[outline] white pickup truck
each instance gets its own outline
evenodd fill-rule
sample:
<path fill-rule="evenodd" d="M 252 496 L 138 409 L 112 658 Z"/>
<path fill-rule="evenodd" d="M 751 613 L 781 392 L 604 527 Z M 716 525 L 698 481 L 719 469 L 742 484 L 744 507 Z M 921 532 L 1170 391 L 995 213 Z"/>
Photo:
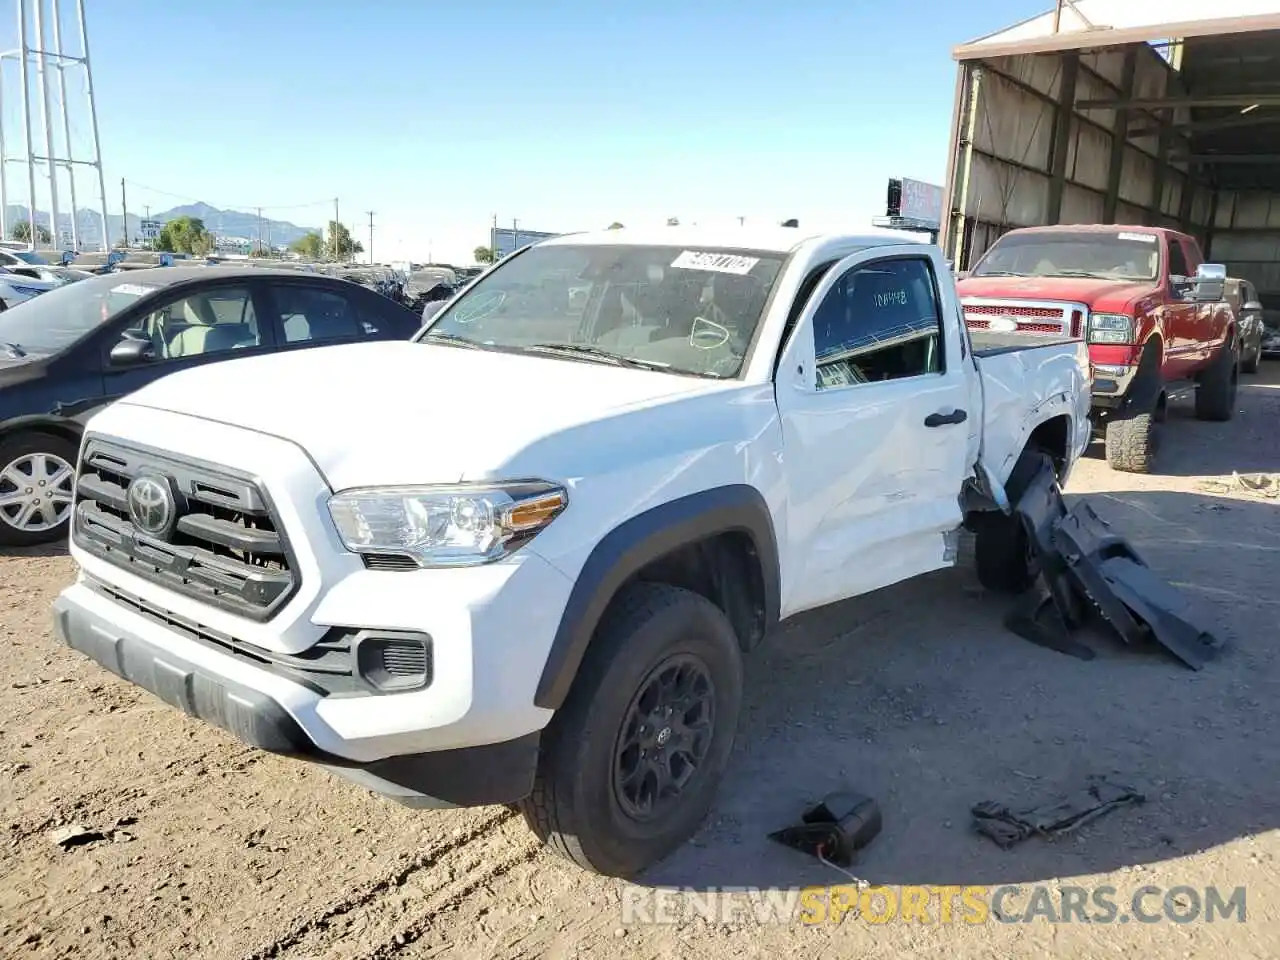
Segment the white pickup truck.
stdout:
<path fill-rule="evenodd" d="M 960 527 L 975 529 L 980 577 L 993 589 L 1021 590 L 1030 576 L 1019 524 L 1006 513 L 1027 466 L 1052 458 L 1063 478 L 1089 441 L 1089 365 L 1082 341 L 997 342 L 966 330 L 950 270 L 937 247 L 877 237 L 808 235 L 797 229 L 703 231 L 676 227 L 563 236 L 517 252 L 472 282 L 410 342 L 341 346 L 200 367 L 156 382 L 105 409 L 88 423 L 79 458 L 71 546 L 81 573 L 54 603 L 59 639 L 162 699 L 263 749 L 312 761 L 412 806 L 519 804 L 533 830 L 562 855 L 601 874 L 631 876 L 684 842 L 704 818 L 731 753 L 742 695 L 742 657 L 781 619 L 954 564 Z"/>

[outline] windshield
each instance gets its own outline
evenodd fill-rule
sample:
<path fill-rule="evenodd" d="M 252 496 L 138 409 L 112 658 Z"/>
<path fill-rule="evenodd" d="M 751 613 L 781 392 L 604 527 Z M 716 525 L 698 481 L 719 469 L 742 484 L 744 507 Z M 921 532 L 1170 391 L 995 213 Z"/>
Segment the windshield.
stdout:
<path fill-rule="evenodd" d="M 1100 279 L 1135 281 L 1155 281 L 1159 274 L 1159 243 L 1156 234 L 1129 232 L 1056 232 L 1009 233 L 999 239 L 970 273 L 972 277 L 1009 275 L 1027 277 L 1092 277 Z"/>
<path fill-rule="evenodd" d="M 477 345 L 516 352 L 560 353 L 598 362 L 622 362 L 680 373 L 721 378 L 736 377 L 786 255 L 780 253 L 748 250 L 694 250 L 671 246 L 602 245 L 584 246 L 554 244 L 532 247 L 494 270 L 441 312 L 420 340 L 464 340 Z"/>
<path fill-rule="evenodd" d="M 13 256 L 31 265 L 48 265 L 48 261 L 43 257 L 36 253 L 28 251 L 7 251 Z"/>
<path fill-rule="evenodd" d="M 139 299 L 161 288 L 154 285 L 122 282 L 118 276 L 85 279 L 57 287 L 0 313 L 0 351 L 22 355 L 52 355 L 64 349 L 129 307 Z"/>

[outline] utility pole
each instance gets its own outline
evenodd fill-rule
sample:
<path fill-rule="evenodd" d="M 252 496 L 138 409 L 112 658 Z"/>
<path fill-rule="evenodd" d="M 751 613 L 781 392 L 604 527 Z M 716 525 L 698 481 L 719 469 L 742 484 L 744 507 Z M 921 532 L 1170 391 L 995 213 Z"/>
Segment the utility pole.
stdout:
<path fill-rule="evenodd" d="M 494 213 L 492 221 L 491 241 L 490 248 L 491 256 L 490 263 L 496 262 L 497 256 L 497 240 L 498 218 Z"/>
<path fill-rule="evenodd" d="M 329 238 L 333 248 L 332 253 L 332 258 L 336 261 L 339 255 L 336 230 L 338 225 L 341 221 L 339 215 L 339 198 L 334 197 L 334 210 L 333 225 L 329 232 L 330 236 Z"/>
<path fill-rule="evenodd" d="M 257 246 L 260 253 L 262 249 L 262 211 L 260 207 L 256 208 L 257 220 Z"/>
<path fill-rule="evenodd" d="M 122 203 L 122 239 L 124 248 L 128 249 L 127 222 L 127 205 L 126 182 L 124 178 L 121 179 Z"/>
<path fill-rule="evenodd" d="M 375 262 L 373 256 L 373 244 L 374 222 L 374 211 L 367 211 L 369 218 L 369 261 L 371 265 Z"/>
<path fill-rule="evenodd" d="M 519 249 L 518 219 L 513 218 L 512 223 L 513 224 L 512 229 L 513 236 L 512 241 L 512 253 Z"/>

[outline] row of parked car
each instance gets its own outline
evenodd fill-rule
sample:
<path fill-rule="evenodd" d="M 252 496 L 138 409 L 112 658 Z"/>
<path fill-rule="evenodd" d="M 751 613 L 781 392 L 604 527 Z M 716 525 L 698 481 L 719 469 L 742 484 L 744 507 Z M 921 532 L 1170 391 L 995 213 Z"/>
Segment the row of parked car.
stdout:
<path fill-rule="evenodd" d="M 30 545 L 65 538 L 72 499 L 76 455 L 84 422 L 95 412 L 124 395 L 171 373 L 226 359 L 366 340 L 407 339 L 421 327 L 421 313 L 367 283 L 312 270 L 250 265 L 179 263 L 172 266 L 126 269 L 74 277 L 56 283 L 8 274 L 0 278 L 0 299 L 18 291 L 0 315 L 0 546 Z"/>

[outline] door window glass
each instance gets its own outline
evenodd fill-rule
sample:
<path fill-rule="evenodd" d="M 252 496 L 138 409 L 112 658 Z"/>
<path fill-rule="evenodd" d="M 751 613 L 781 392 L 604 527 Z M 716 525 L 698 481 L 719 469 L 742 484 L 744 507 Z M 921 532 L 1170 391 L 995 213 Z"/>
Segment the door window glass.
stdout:
<path fill-rule="evenodd" d="M 150 340 L 157 360 L 179 359 L 259 346 L 262 341 L 250 291 L 245 288 L 216 288 L 188 295 L 153 311 L 142 320 L 140 326 L 125 332 L 126 338 Z"/>
<path fill-rule="evenodd" d="M 309 341 L 349 339 L 361 336 L 366 332 L 360 318 L 347 297 L 333 291 L 290 285 L 279 285 L 274 290 L 275 302 L 280 314 L 285 341 L 289 343 Z"/>
<path fill-rule="evenodd" d="M 820 389 L 844 386 L 855 383 L 878 382 L 943 372 L 942 327 L 933 273 L 927 259 L 912 257 L 863 264 L 848 271 L 828 291 L 812 319 L 817 365 L 816 385 Z"/>

